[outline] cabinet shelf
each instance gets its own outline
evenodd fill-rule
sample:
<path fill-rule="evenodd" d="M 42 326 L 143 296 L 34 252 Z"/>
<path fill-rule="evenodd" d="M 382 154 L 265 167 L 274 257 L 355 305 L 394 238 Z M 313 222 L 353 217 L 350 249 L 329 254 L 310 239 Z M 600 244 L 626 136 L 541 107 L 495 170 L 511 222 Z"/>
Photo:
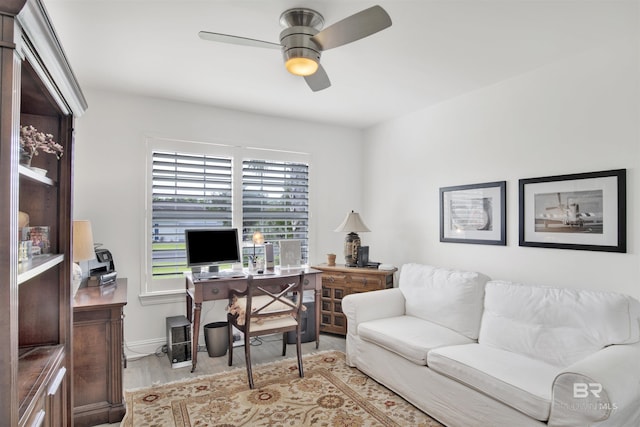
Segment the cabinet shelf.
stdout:
<path fill-rule="evenodd" d="M 63 262 L 64 258 L 64 254 L 48 254 L 35 256 L 29 261 L 20 263 L 18 267 L 18 284 L 25 282 L 39 275 Z"/>
<path fill-rule="evenodd" d="M 52 186 L 56 185 L 55 181 L 52 179 L 42 175 L 35 172 L 29 168 L 19 164 L 19 172 L 20 176 L 25 178 L 32 182 L 36 182 L 47 185 Z"/>

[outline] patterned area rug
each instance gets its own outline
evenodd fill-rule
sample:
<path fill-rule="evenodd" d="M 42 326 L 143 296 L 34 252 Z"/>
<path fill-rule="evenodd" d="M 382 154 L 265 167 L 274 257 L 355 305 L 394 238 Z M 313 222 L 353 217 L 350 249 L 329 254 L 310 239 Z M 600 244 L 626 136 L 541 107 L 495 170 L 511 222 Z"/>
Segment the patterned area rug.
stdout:
<path fill-rule="evenodd" d="M 344 353 L 332 351 L 305 356 L 303 362 L 305 378 L 299 378 L 295 358 L 254 367 L 255 390 L 249 389 L 244 367 L 235 370 L 140 390 L 125 392 L 127 411 L 121 426 L 126 427 L 159 426 L 193 427 L 272 426 L 402 426 L 436 427 L 441 425 L 401 398 L 355 369 L 346 366 Z"/>

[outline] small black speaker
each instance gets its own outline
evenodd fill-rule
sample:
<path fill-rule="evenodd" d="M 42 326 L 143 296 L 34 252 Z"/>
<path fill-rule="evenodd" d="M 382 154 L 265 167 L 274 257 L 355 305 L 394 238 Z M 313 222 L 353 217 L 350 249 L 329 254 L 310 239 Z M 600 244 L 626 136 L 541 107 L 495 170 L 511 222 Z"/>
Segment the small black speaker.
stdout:
<path fill-rule="evenodd" d="M 369 246 L 361 246 L 358 248 L 357 263 L 357 267 L 367 267 L 369 263 Z"/>

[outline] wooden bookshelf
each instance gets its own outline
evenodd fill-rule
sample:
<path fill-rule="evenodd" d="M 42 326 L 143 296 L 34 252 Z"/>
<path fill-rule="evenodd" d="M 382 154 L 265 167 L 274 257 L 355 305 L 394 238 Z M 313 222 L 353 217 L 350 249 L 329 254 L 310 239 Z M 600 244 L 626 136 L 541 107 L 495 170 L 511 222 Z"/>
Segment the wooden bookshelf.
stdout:
<path fill-rule="evenodd" d="M 72 255 L 73 127 L 74 119 L 86 110 L 86 103 L 69 65 L 41 0 L 11 0 L 0 3 L 0 284 L 0 358 L 2 365 L 0 372 L 0 418 L 5 426 L 72 426 L 72 308 L 71 265 Z M 33 158 L 31 166 L 46 170 L 46 176 L 20 164 L 20 125 L 32 125 L 40 131 L 53 135 L 55 141 L 65 147 L 62 158 L 42 152 Z M 46 226 L 49 230 L 49 253 L 36 255 L 24 262 L 19 262 L 18 255 L 19 238 L 18 211 L 29 213 L 30 226 Z"/>

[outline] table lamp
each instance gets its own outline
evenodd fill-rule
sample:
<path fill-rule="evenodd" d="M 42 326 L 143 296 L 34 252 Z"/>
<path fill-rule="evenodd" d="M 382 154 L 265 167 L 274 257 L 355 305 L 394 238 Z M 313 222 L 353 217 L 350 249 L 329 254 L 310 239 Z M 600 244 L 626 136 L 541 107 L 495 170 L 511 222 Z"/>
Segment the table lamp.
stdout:
<path fill-rule="evenodd" d="M 93 240 L 91 224 L 89 220 L 73 220 L 73 246 L 72 250 L 73 254 L 73 290 L 75 295 L 83 280 L 83 272 L 78 262 L 95 259 L 94 241 Z"/>
<path fill-rule="evenodd" d="M 351 211 L 340 225 L 336 228 L 335 232 L 346 232 L 348 233 L 345 239 L 344 249 L 345 261 L 345 265 L 349 267 L 353 267 L 357 265 L 358 248 L 360 247 L 361 241 L 357 233 L 360 232 L 370 232 L 369 228 L 364 224 L 358 213 Z"/>
<path fill-rule="evenodd" d="M 253 256 L 251 260 L 252 264 L 252 265 L 255 269 L 257 260 L 256 255 L 256 245 L 263 245 L 265 240 L 263 234 L 259 231 L 255 231 L 253 234 L 252 238 L 253 246 Z"/>

